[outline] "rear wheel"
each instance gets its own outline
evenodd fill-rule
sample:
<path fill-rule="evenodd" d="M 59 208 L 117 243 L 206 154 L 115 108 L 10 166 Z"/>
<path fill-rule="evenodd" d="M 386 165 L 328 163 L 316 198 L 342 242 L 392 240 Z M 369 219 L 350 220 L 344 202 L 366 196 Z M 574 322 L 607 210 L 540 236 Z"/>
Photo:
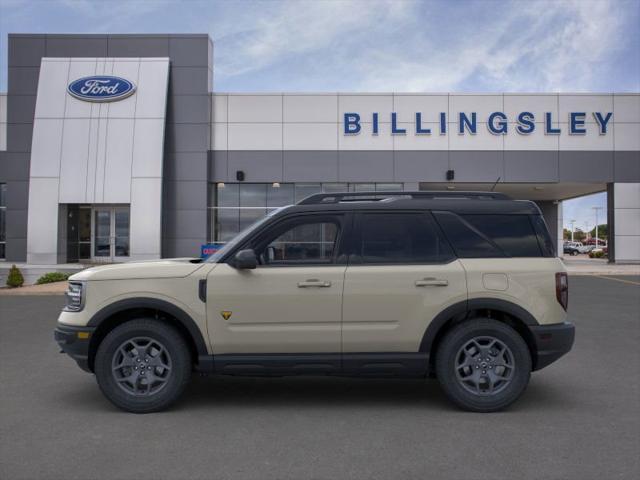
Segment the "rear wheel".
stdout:
<path fill-rule="evenodd" d="M 123 410 L 136 413 L 147 413 L 163 410 L 177 400 L 189 381 L 192 367 L 188 346 L 178 331 L 168 325 L 153 319 L 136 319 L 118 326 L 105 337 L 98 348 L 95 361 L 95 372 L 98 383 L 102 391 L 111 402 Z"/>
<path fill-rule="evenodd" d="M 490 412 L 504 409 L 518 399 L 528 385 L 531 369 L 531 359 L 528 347 L 520 335 L 512 327 L 492 319 L 476 319 L 463 322 L 447 333 L 437 351 L 436 364 L 436 374 L 441 385 L 446 394 L 455 404 L 464 409 L 479 412 Z"/>

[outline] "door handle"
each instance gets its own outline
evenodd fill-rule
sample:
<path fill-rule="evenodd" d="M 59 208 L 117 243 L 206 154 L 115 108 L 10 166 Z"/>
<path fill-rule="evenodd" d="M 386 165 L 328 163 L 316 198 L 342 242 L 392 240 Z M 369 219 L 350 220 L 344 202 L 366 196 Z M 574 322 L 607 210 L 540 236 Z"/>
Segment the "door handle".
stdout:
<path fill-rule="evenodd" d="M 431 277 L 429 278 L 425 278 L 421 280 L 417 280 L 415 283 L 416 288 L 417 287 L 442 286 L 448 286 L 448 281 L 449 280 L 432 278 Z"/>
<path fill-rule="evenodd" d="M 299 282 L 297 283 L 298 288 L 324 288 L 332 286 L 330 281 L 321 281 L 317 279 L 310 279 L 305 281 Z"/>

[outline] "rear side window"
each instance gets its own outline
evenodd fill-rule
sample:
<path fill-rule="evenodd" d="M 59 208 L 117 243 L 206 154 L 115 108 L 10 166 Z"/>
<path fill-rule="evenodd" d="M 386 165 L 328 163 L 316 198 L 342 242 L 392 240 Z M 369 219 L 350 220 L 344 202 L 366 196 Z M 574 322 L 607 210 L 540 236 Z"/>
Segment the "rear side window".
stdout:
<path fill-rule="evenodd" d="M 543 256 L 548 257 L 555 257 L 555 248 L 542 215 L 532 215 L 530 218 L 536 232 L 538 238 L 538 242 L 542 252 Z"/>
<path fill-rule="evenodd" d="M 502 257 L 539 257 L 543 255 L 537 232 L 529 215 L 518 215 L 512 214 L 498 215 L 486 214 L 462 215 L 458 216 L 449 212 L 440 212 L 436 217 L 460 257 L 473 258 Z"/>
<path fill-rule="evenodd" d="M 541 253 L 536 234 L 528 215 L 463 215 L 463 218 L 492 241 L 509 257 L 540 257 Z"/>
<path fill-rule="evenodd" d="M 434 212 L 434 215 L 454 249 L 458 257 L 463 258 L 486 258 L 505 257 L 505 254 L 481 232 L 457 215 L 450 212 Z"/>
<path fill-rule="evenodd" d="M 430 216 L 424 213 L 372 213 L 360 215 L 360 232 L 355 250 L 362 263 L 369 264 L 408 264 L 431 263 L 446 263 L 454 258 L 453 251 L 441 234 Z"/>

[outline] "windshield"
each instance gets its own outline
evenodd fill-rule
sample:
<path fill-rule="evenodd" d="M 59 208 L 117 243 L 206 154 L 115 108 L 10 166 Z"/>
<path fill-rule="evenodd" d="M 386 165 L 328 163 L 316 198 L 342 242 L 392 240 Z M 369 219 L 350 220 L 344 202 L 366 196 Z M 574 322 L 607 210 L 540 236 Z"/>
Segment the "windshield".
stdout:
<path fill-rule="evenodd" d="M 210 263 L 216 263 L 224 256 L 242 242 L 255 230 L 263 225 L 269 219 L 276 214 L 289 207 L 290 206 L 285 206 L 274 209 L 265 216 L 259 219 L 240 232 L 220 249 L 206 259 L 205 262 Z"/>

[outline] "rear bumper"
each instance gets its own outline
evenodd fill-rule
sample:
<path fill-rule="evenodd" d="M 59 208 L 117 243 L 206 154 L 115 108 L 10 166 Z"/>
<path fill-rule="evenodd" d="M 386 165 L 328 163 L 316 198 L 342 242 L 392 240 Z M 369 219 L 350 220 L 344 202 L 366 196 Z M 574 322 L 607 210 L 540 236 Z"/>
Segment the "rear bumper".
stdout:
<path fill-rule="evenodd" d="M 549 365 L 571 350 L 574 342 L 575 334 L 575 328 L 573 324 L 569 322 L 556 324 L 533 326 L 529 327 L 533 335 L 536 344 L 537 358 L 533 370 L 539 370 Z"/>
<path fill-rule="evenodd" d="M 63 325 L 59 324 L 54 331 L 54 338 L 60 347 L 62 351 L 74 359 L 80 368 L 88 372 L 91 372 L 88 361 L 90 340 L 95 329 L 90 327 L 79 327 Z"/>

